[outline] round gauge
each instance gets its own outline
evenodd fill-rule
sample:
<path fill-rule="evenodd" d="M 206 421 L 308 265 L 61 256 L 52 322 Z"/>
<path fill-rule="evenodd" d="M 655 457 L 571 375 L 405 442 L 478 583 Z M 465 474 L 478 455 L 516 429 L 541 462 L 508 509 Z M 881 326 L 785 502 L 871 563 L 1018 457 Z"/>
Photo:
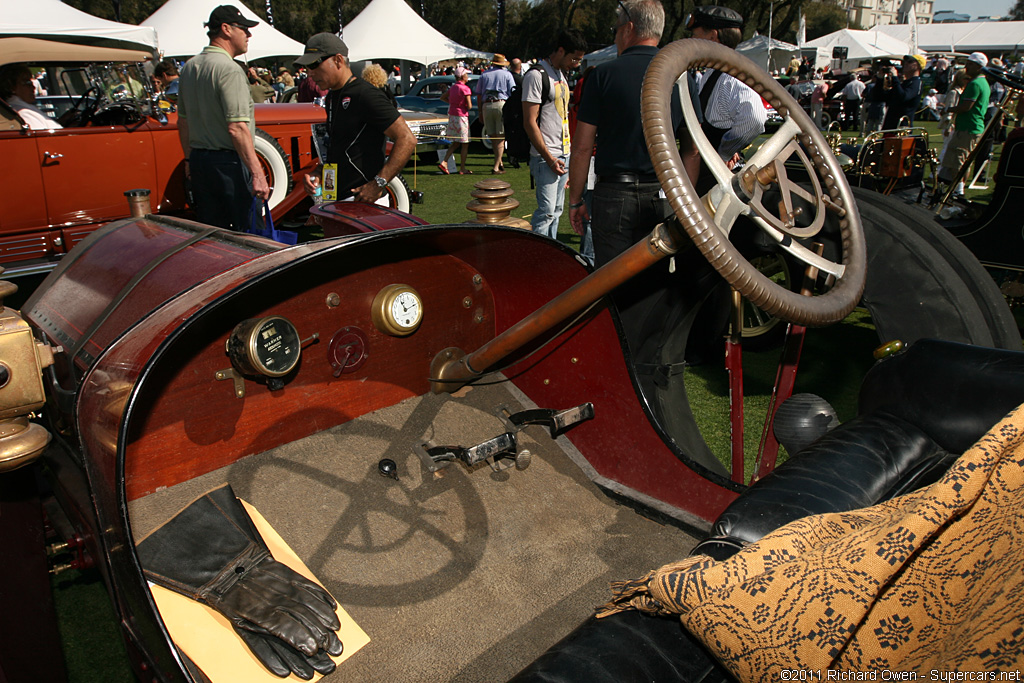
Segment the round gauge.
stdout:
<path fill-rule="evenodd" d="M 280 377 L 292 371 L 299 361 L 301 352 L 299 333 L 291 322 L 280 316 L 271 316 L 260 319 L 250 319 L 243 321 L 236 326 L 227 340 L 226 349 L 234 367 L 243 375 L 262 375 L 270 377 Z"/>
<path fill-rule="evenodd" d="M 415 331 L 421 323 L 423 315 L 423 308 L 422 301 L 416 290 L 405 284 L 392 284 L 383 288 L 376 296 L 372 305 L 372 317 L 375 327 L 381 332 L 395 336 L 405 336 Z"/>

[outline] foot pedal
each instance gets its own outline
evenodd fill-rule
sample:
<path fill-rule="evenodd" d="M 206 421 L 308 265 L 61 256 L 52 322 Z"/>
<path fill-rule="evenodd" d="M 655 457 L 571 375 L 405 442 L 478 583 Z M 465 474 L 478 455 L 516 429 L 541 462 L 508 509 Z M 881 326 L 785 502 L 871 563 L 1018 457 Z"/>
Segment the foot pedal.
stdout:
<path fill-rule="evenodd" d="M 486 460 L 495 471 L 510 468 L 512 464 L 501 465 L 501 461 L 511 459 L 519 470 L 526 469 L 533 457 L 528 450 L 519 451 L 515 432 L 507 432 L 470 447 L 452 446 L 438 446 L 429 441 L 414 446 L 413 449 L 429 472 L 435 472 L 458 460 L 470 467 Z"/>
<path fill-rule="evenodd" d="M 551 438 L 556 438 L 572 427 L 580 423 L 594 418 L 594 409 L 592 403 L 588 402 L 578 406 L 558 411 L 551 409 L 530 409 L 511 414 L 506 406 L 500 406 L 498 410 L 499 417 L 504 420 L 510 431 L 515 432 L 529 425 L 541 425 L 547 427 Z"/>

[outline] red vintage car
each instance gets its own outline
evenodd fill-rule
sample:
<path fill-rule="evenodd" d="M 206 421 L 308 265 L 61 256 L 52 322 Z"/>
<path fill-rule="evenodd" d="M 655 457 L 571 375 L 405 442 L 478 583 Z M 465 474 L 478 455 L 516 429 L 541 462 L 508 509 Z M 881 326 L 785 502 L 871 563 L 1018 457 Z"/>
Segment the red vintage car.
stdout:
<path fill-rule="evenodd" d="M 0 149 L 4 161 L 0 173 L 5 191 L 0 197 L 0 262 L 10 277 L 47 271 L 87 235 L 106 222 L 131 215 L 125 191 L 147 188 L 152 211 L 165 215 L 190 216 L 175 113 L 159 107 L 149 83 L 150 67 L 143 63 L 103 60 L 102 49 L 83 47 L 77 60 L 73 50 L 63 49 L 58 62 L 45 45 L 35 50 L 25 50 L 12 37 L 0 37 L 0 65 L 15 62 L 28 64 L 37 72 L 48 95 L 38 98 L 39 107 L 56 118 L 74 107 L 77 111 L 70 124 L 59 130 L 32 130 L 0 98 Z M 298 207 L 309 208 L 300 179 L 316 162 L 311 126 L 326 120 L 323 108 L 309 104 L 257 104 L 255 146 L 273 190 L 269 203 L 278 222 Z M 401 176 L 394 178 L 388 188 L 391 205 L 409 211 L 410 193 Z M 119 50 L 110 59 L 124 59 Z"/>
<path fill-rule="evenodd" d="M 373 207 L 332 205 L 314 212 L 326 226 L 344 224 L 350 234 L 291 247 L 165 215 L 111 222 L 83 239 L 4 327 L 4 367 L 17 383 L 0 384 L 3 425 L 1 514 L 10 521 L 4 542 L 21 560 L 0 565 L 0 585 L 20 587 L 4 607 L 6 623 L 18 624 L 0 642 L 4 673 L 57 681 L 63 673 L 49 599 L 40 498 L 52 497 L 51 528 L 67 529 L 78 562 L 98 567 L 108 587 L 133 668 L 145 681 L 258 680 L 266 673 L 244 644 L 260 629 L 162 589 L 150 555 L 136 549 L 182 526 L 182 512 L 228 483 L 279 562 L 320 581 L 339 603 L 344 657 L 328 680 L 507 680 L 575 628 L 609 597 L 608 581 L 632 578 L 687 554 L 701 537 L 723 535 L 716 523 L 753 481 L 744 469 L 742 348 L 737 334 L 727 342 L 733 451 L 713 453 L 700 426 L 716 416 L 690 403 L 687 385 L 694 377 L 688 351 L 722 328 L 706 323 L 739 310 L 741 296 L 792 324 L 752 479 L 770 480 L 779 446 L 771 424 L 794 390 L 797 366 L 816 373 L 844 365 L 836 358 L 800 356 L 806 327 L 836 323 L 859 305 L 871 315 L 878 336 L 862 349 L 867 358 L 878 341 L 908 344 L 932 337 L 1019 356 L 1021 339 L 991 279 L 953 264 L 972 260 L 968 252 L 933 242 L 898 216 L 852 192 L 826 142 L 797 104 L 751 62 L 716 44 L 688 40 L 663 48 L 645 82 L 645 130 L 656 168 L 676 215 L 610 264 L 593 271 L 565 246 L 522 229 L 490 225 L 427 226 L 393 212 L 376 223 L 352 214 Z M 670 135 L 668 91 L 687 67 L 724 65 L 764 94 L 785 121 L 735 177 L 701 135 L 695 141 L 719 182 L 706 197 L 696 197 Z M 860 506 L 921 484 L 917 473 L 935 471 L 958 446 L 931 448 L 919 438 L 857 442 L 893 481 L 881 488 L 861 485 L 870 468 L 810 467 L 811 474 L 839 473 L 838 490 L 868 491 Z M 187 534 L 188 551 L 163 553 L 186 567 L 214 568 L 218 583 L 250 572 L 249 562 L 210 564 L 201 544 L 220 545 L 218 532 Z M 639 329 L 624 325 L 610 296 L 630 280 L 647 286 L 653 305 Z M 806 276 L 803 294 L 777 286 L 749 262 L 767 252 L 795 260 Z M 802 454 L 829 422 L 796 410 L 792 451 Z M 784 162 L 790 155 L 803 159 L 813 178 L 803 187 L 787 180 Z M 964 392 L 964 386 L 933 388 L 943 372 L 917 373 L 929 381 L 925 402 Z M 848 392 L 860 375 L 825 381 L 826 389 Z M 828 502 L 845 497 L 811 490 L 808 498 Z M 826 450 L 834 464 L 847 462 L 844 452 Z"/>

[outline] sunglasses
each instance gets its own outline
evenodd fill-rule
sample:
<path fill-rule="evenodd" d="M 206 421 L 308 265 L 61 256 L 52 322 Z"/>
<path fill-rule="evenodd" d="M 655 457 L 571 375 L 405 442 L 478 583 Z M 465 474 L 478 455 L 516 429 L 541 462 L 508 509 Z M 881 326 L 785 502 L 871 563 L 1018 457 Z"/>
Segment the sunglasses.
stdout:
<path fill-rule="evenodd" d="M 245 26 L 236 23 L 232 23 L 228 25 L 230 25 L 243 31 L 246 35 L 251 37 L 251 33 L 249 28 Z"/>
<path fill-rule="evenodd" d="M 306 68 L 310 70 L 315 70 L 319 68 L 323 63 L 330 59 L 336 55 L 326 55 L 308 65 Z"/>
<path fill-rule="evenodd" d="M 613 42 L 617 34 L 618 29 L 628 23 L 632 22 L 631 16 L 629 14 L 627 9 L 624 5 L 620 0 L 617 4 L 622 11 L 625 17 L 626 21 L 623 22 L 616 25 L 611 28 Z"/>

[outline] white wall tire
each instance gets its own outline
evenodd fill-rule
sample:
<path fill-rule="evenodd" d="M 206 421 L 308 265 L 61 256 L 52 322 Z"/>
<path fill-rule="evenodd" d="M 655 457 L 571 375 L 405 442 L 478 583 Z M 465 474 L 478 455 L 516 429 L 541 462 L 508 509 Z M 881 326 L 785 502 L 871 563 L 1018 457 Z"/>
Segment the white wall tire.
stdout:
<path fill-rule="evenodd" d="M 387 206 L 406 213 L 410 213 L 411 203 L 411 199 L 409 187 L 400 173 L 393 178 L 389 182 L 385 189 L 383 197 L 388 199 Z"/>
<path fill-rule="evenodd" d="M 256 129 L 254 141 L 256 153 L 260 160 L 267 177 L 268 183 L 272 189 L 268 202 L 271 210 L 281 203 L 293 188 L 294 182 L 287 154 L 271 135 L 260 129 Z"/>

